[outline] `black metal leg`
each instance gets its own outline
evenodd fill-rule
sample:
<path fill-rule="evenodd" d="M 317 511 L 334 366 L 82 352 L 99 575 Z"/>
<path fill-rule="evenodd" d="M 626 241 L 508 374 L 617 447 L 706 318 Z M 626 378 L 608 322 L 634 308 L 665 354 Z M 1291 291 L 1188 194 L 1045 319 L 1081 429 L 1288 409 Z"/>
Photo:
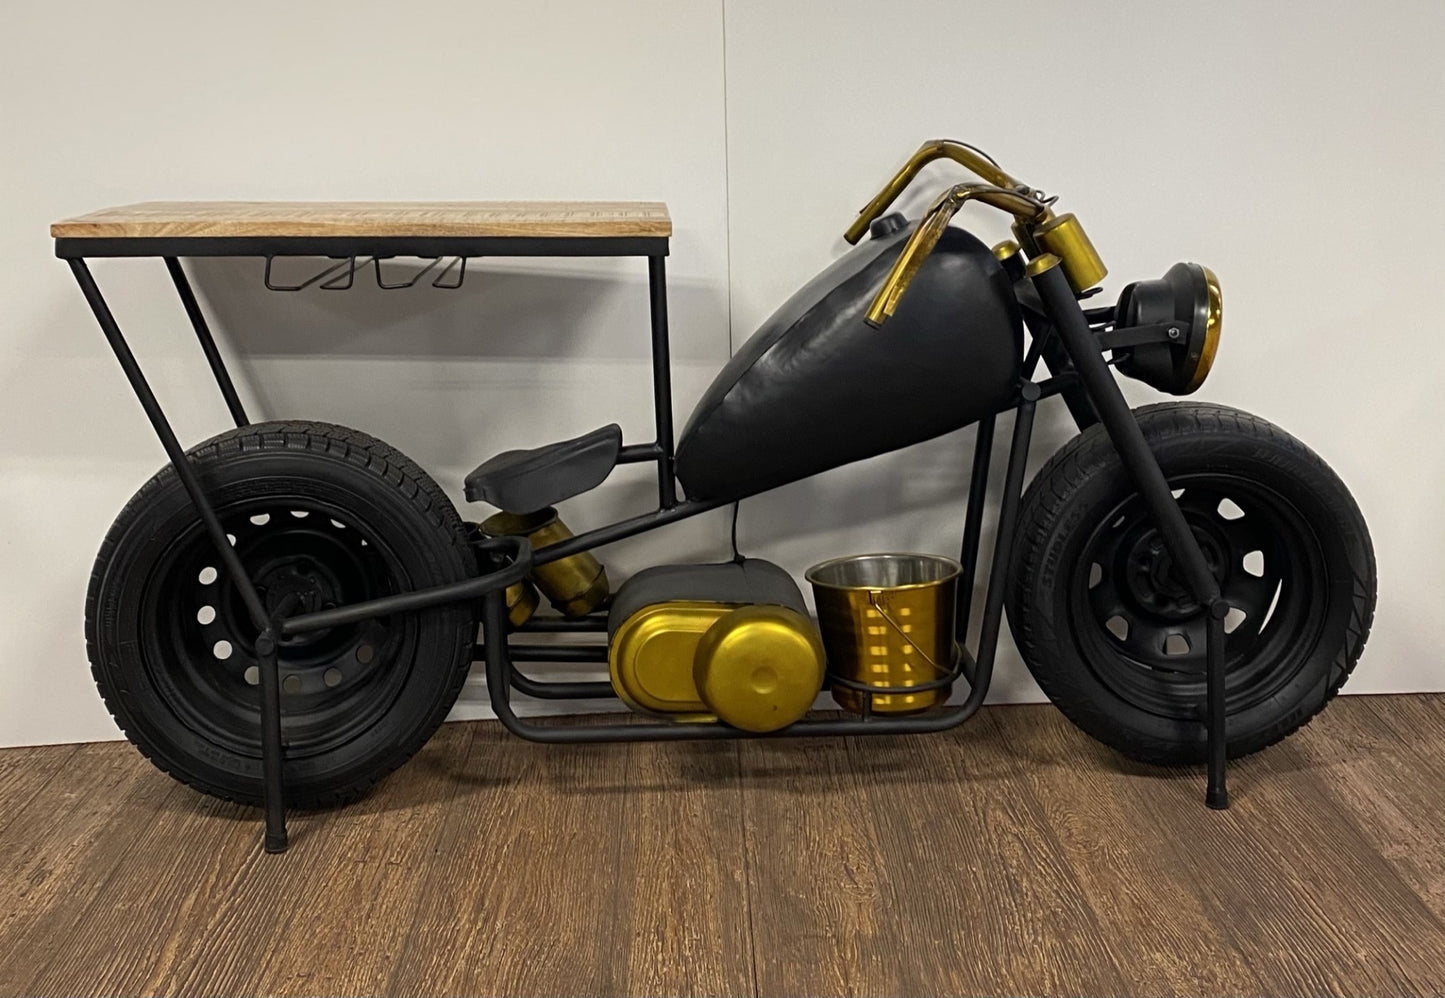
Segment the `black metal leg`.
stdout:
<path fill-rule="evenodd" d="M 1144 436 L 1109 368 L 1059 265 L 1055 262 L 1031 278 L 1087 391 L 1090 400 L 1144 502 L 1160 528 L 1171 556 L 1183 571 L 1192 592 L 1209 617 L 1207 688 L 1207 733 L 1211 788 L 1205 796 L 1210 807 L 1225 807 L 1224 778 L 1226 750 L 1224 644 L 1221 620 L 1229 613 L 1216 580 Z"/>
<path fill-rule="evenodd" d="M 1206 640 L 1207 662 L 1208 767 L 1206 805 L 1213 809 L 1228 809 L 1229 797 L 1226 784 L 1227 744 L 1226 728 L 1225 641 L 1224 620 L 1229 608 L 1219 599 L 1211 607 Z"/>
<path fill-rule="evenodd" d="M 665 256 L 648 256 L 656 437 L 658 450 L 658 474 L 660 507 L 665 510 L 676 505 L 675 469 L 669 338 L 667 308 L 665 265 Z"/>
<path fill-rule="evenodd" d="M 225 530 L 206 497 L 184 451 L 175 436 L 84 260 L 74 257 L 69 263 L 81 289 L 183 485 L 201 517 L 221 561 L 236 587 L 257 630 L 265 630 L 270 624 L 268 615 L 234 548 L 230 544 Z"/>
<path fill-rule="evenodd" d="M 255 646 L 258 657 L 259 685 L 261 699 L 263 787 L 265 820 L 264 848 L 266 853 L 277 854 L 285 852 L 288 845 L 284 806 L 283 759 L 280 704 L 280 682 L 275 632 L 269 627 L 258 636 Z"/>
<path fill-rule="evenodd" d="M 255 588 L 203 490 L 188 459 L 160 407 L 84 260 L 76 257 L 69 262 L 82 291 L 202 521 L 259 634 L 256 643 L 259 662 L 262 726 L 262 761 L 266 820 L 265 851 L 282 852 L 286 847 L 281 763 L 280 690 L 273 625 Z M 284 615 L 286 608 L 278 608 L 278 615 Z"/>
<path fill-rule="evenodd" d="M 962 565 L 956 610 L 955 639 L 961 645 L 966 645 L 981 536 L 981 528 L 996 419 L 995 414 L 989 414 L 980 421 L 977 426 L 960 560 Z"/>
<path fill-rule="evenodd" d="M 165 263 L 198 339 L 225 402 L 237 427 L 248 425 L 248 418 L 210 330 L 179 260 L 174 257 L 165 257 Z"/>
<path fill-rule="evenodd" d="M 1013 544 L 1037 401 L 1041 393 L 1037 383 L 1025 382 L 1020 387 L 1021 403 L 1016 411 L 1010 453 L 1000 505 L 996 542 L 992 554 L 975 670 L 976 679 L 970 701 L 976 693 L 980 703 L 990 684 L 1002 622 L 1004 598 L 1013 552 Z"/>

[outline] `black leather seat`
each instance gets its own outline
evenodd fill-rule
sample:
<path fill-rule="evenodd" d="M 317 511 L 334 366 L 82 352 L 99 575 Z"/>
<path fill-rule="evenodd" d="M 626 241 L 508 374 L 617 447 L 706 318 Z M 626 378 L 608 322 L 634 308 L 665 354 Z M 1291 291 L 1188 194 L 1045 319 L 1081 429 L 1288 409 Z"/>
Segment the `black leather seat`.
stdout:
<path fill-rule="evenodd" d="M 601 483 L 617 464 L 622 443 L 622 434 L 619 424 L 610 424 L 582 436 L 532 449 L 506 451 L 487 460 L 465 478 L 465 494 L 468 501 L 485 501 L 507 512 L 520 514 L 534 512 L 590 489 Z"/>

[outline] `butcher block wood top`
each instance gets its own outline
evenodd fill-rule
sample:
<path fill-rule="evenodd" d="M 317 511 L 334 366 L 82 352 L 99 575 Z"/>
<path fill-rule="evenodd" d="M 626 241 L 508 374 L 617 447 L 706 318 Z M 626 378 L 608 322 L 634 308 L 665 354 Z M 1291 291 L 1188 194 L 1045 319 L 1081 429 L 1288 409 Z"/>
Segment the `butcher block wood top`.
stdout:
<path fill-rule="evenodd" d="M 148 202 L 104 209 L 54 223 L 51 227 L 52 238 L 371 237 L 529 237 L 538 238 L 635 237 L 669 237 L 672 227 L 666 204 L 659 202 L 515 201 L 427 202 L 193 202 Z"/>

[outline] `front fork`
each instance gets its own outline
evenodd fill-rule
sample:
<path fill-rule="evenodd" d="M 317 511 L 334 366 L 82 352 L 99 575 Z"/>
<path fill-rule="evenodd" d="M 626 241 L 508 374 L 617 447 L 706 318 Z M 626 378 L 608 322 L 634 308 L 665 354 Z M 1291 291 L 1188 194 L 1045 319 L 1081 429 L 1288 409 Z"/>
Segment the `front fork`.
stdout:
<path fill-rule="evenodd" d="M 1208 763 L 1207 807 L 1227 809 L 1226 766 L 1225 638 L 1223 623 L 1229 609 L 1202 552 L 1107 362 L 1056 256 L 1046 253 L 1031 260 L 1025 270 L 1080 380 L 1095 413 L 1103 425 L 1144 503 L 1158 524 L 1172 559 L 1180 566 L 1195 597 L 1208 614 L 1206 650 L 1206 700 Z"/>

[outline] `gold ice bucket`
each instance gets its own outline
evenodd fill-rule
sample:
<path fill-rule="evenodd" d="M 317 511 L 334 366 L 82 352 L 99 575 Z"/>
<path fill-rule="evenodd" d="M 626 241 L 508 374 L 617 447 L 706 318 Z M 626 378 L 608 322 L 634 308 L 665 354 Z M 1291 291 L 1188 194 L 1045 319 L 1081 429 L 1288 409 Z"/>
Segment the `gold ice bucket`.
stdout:
<path fill-rule="evenodd" d="M 957 589 L 961 566 L 952 559 L 935 555 L 889 553 L 851 556 L 823 562 L 807 571 L 806 578 L 813 588 L 829 673 L 835 680 L 831 694 L 843 709 L 863 713 L 865 696 L 871 698 L 871 712 L 900 714 L 923 710 L 947 700 L 957 659 L 954 635 Z M 848 682 L 896 692 L 866 694 L 848 686 Z M 908 687 L 927 687 L 915 693 L 906 692 Z"/>
<path fill-rule="evenodd" d="M 548 598 L 552 605 L 565 616 L 573 618 L 585 616 L 600 607 L 609 595 L 609 584 L 605 570 L 593 555 L 583 552 L 556 561 L 534 567 L 529 577 Z M 490 536 L 526 536 L 535 551 L 574 536 L 551 506 L 536 512 L 521 514 L 503 512 L 492 515 L 479 525 L 482 532 Z"/>

